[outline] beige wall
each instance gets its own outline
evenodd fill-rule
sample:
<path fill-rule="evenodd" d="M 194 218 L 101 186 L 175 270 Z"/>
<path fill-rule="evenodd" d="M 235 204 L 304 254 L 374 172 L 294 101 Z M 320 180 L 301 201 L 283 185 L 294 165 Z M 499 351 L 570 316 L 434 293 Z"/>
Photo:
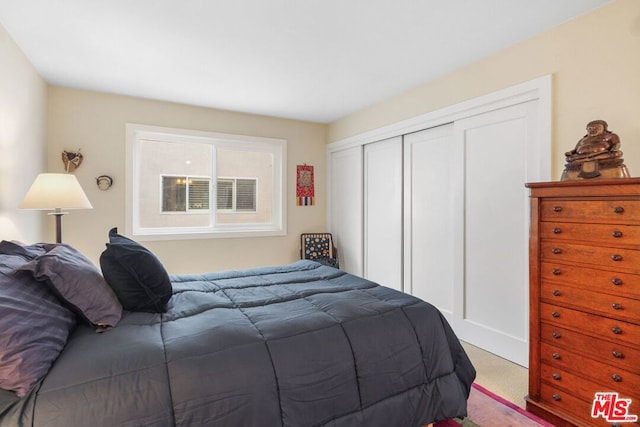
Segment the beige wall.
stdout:
<path fill-rule="evenodd" d="M 0 27 L 0 240 L 16 240 L 31 242 L 41 239 L 42 225 L 48 217 L 43 212 L 18 210 L 18 206 L 37 174 L 45 168 L 45 125 L 46 85 L 26 58 L 1 25 Z"/>
<path fill-rule="evenodd" d="M 426 113 L 548 74 L 553 75 L 553 90 L 552 169 L 553 179 L 559 179 L 564 163 L 564 152 L 574 147 L 578 139 L 586 133 L 585 124 L 593 119 L 605 119 L 610 129 L 620 135 L 625 162 L 632 176 L 640 176 L 640 0 L 618 0 L 610 4 L 459 70 L 337 121 L 329 126 L 329 143 Z"/>
<path fill-rule="evenodd" d="M 4 30 L 0 27 L 0 231 L 0 238 L 19 238 L 28 242 L 53 239 L 53 221 L 42 212 L 19 211 L 17 206 L 37 173 L 41 171 L 62 172 L 61 150 L 80 150 L 86 158 L 76 174 L 94 206 L 93 210 L 72 212 L 64 218 L 64 238 L 97 262 L 106 241 L 109 228 L 115 225 L 124 231 L 125 122 L 162 126 L 288 139 L 288 236 L 282 237 L 150 242 L 144 243 L 158 255 L 172 274 L 285 263 L 297 258 L 300 232 L 324 230 L 326 205 L 325 144 L 429 112 L 547 74 L 552 74 L 554 83 L 553 112 L 553 173 L 556 180 L 562 171 L 563 155 L 585 133 L 584 126 L 590 119 L 607 119 L 611 129 L 620 135 L 626 164 L 633 176 L 640 176 L 640 31 L 640 0 L 617 0 L 611 4 L 464 68 L 337 121 L 330 126 L 54 87 L 48 88 Z M 295 165 L 303 163 L 315 165 L 316 207 L 295 207 Z M 95 178 L 103 173 L 112 176 L 115 182 L 110 190 L 101 193 L 95 184 Z M 45 139 L 49 150 L 44 159 Z"/>
<path fill-rule="evenodd" d="M 106 241 L 108 230 L 116 225 L 123 234 L 125 229 L 125 126 L 127 122 L 149 125 L 284 139 L 288 141 L 287 163 L 288 209 L 287 216 L 288 234 L 282 237 L 236 238 L 141 242 L 160 258 L 171 274 L 212 271 L 266 265 L 284 264 L 298 259 L 299 233 L 325 230 L 326 193 L 325 186 L 325 157 L 326 125 L 237 113 L 177 104 L 56 87 L 50 87 L 48 94 L 48 169 L 52 172 L 63 172 L 60 154 L 63 150 L 81 150 L 85 160 L 75 173 L 93 205 L 93 210 L 73 211 L 64 218 L 64 241 L 76 247 L 97 263 Z M 295 204 L 295 183 L 296 165 L 305 163 L 315 165 L 316 206 L 298 208 Z M 114 178 L 114 185 L 107 191 L 100 191 L 95 182 L 96 177 L 105 174 Z M 53 228 L 49 227 L 49 239 L 53 239 Z"/>

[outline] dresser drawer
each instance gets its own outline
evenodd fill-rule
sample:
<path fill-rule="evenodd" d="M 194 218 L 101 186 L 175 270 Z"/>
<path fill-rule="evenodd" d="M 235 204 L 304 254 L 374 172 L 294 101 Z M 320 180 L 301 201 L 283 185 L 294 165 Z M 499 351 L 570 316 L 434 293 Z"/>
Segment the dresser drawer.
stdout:
<path fill-rule="evenodd" d="M 579 424 L 580 427 L 586 426 L 601 427 L 611 427 L 611 424 L 606 422 L 601 418 L 594 419 L 591 416 L 592 403 L 574 397 L 571 393 L 547 383 L 542 382 L 541 387 L 541 396 L 540 400 L 551 408 L 554 413 L 560 411 L 565 413 L 582 421 L 584 424 Z M 635 424 L 630 424 L 624 427 L 636 427 Z"/>
<path fill-rule="evenodd" d="M 583 356 L 575 352 L 570 351 L 562 347 L 545 342 L 541 342 L 541 362 L 548 367 L 543 369 L 543 374 L 542 379 L 550 383 L 561 381 L 566 381 L 567 377 L 562 376 L 559 370 L 565 370 L 585 376 L 589 378 L 593 381 L 601 385 L 601 391 L 615 391 L 622 394 L 626 394 L 640 402 L 640 374 L 636 374 L 622 368 L 603 363 L 592 358 Z M 552 370 L 548 372 L 547 368 Z"/>
<path fill-rule="evenodd" d="M 585 377 L 559 367 L 543 363 L 541 369 L 541 380 L 549 383 L 556 387 L 561 388 L 573 394 L 574 396 L 587 401 L 593 401 L 596 392 L 618 392 L 620 397 L 631 398 L 635 401 L 639 399 L 637 393 L 632 394 L 624 392 L 609 385 L 604 385 L 594 381 L 592 377 Z"/>
<path fill-rule="evenodd" d="M 598 292 L 602 292 L 624 296 L 632 298 L 640 298 L 640 275 L 616 272 L 608 270 L 580 267 L 569 264 L 563 264 L 556 262 L 541 262 L 540 276 L 543 281 L 550 281 L 569 284 Z"/>
<path fill-rule="evenodd" d="M 541 238 L 551 240 L 555 239 L 570 240 L 582 243 L 587 242 L 601 243 L 610 246 L 623 246 L 633 248 L 640 248 L 640 225 L 598 224 L 559 222 L 542 222 L 540 225 L 540 234 Z"/>
<path fill-rule="evenodd" d="M 599 340 L 591 336 L 587 335 L 552 324 L 542 323 L 541 328 L 541 337 L 542 341 L 554 346 L 558 346 L 575 353 L 584 355 L 616 368 L 623 369 L 635 374 L 640 374 L 640 349 L 626 345 L 622 343 L 615 343 L 603 340 Z"/>
<path fill-rule="evenodd" d="M 628 298 L 592 291 L 585 289 L 562 284 L 543 281 L 541 287 L 541 299 L 546 302 L 566 306 L 570 306 L 578 309 L 587 311 L 636 324 L 640 324 L 640 300 Z"/>
<path fill-rule="evenodd" d="M 592 336 L 602 340 L 608 340 L 617 343 L 626 344 L 640 348 L 640 325 L 629 323 L 559 306 L 541 302 L 540 307 L 540 317 L 542 322 L 548 322 Z"/>
<path fill-rule="evenodd" d="M 640 224 L 640 200 L 609 199 L 601 200 L 578 200 L 556 199 L 542 199 L 540 206 L 540 216 L 542 221 L 580 222 L 597 223 Z"/>
<path fill-rule="evenodd" d="M 571 390 L 568 391 L 553 384 L 542 382 L 541 387 L 541 400 L 554 409 L 562 411 L 580 419 L 588 426 L 609 427 L 613 426 L 602 417 L 592 418 L 591 414 L 593 403 L 593 397 L 587 401 L 574 396 Z M 637 416 L 636 407 L 640 405 L 634 405 L 635 400 L 629 407 L 630 413 Z M 621 427 L 638 427 L 640 424 L 636 423 L 625 422 Z"/>
<path fill-rule="evenodd" d="M 573 262 L 603 267 L 615 271 L 621 271 L 636 274 L 640 273 L 640 251 L 631 249 L 584 245 L 551 240 L 541 240 L 541 258 L 545 261 Z"/>

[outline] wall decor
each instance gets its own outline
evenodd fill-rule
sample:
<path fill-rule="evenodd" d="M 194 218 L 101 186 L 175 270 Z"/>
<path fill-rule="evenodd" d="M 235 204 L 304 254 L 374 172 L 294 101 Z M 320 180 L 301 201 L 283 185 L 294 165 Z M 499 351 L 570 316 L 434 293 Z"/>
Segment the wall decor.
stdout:
<path fill-rule="evenodd" d="M 102 175 L 98 177 L 97 176 L 96 181 L 97 185 L 100 190 L 105 191 L 109 189 L 113 184 L 113 179 L 109 176 L 105 175 Z"/>
<path fill-rule="evenodd" d="M 620 149 L 620 139 L 618 135 L 608 130 L 608 123 L 603 120 L 593 120 L 586 125 L 587 133 L 577 143 L 574 149 L 565 153 L 566 159 L 565 168 L 560 180 L 573 180 L 597 178 L 628 178 L 630 175 L 625 165 L 622 157 L 623 153 Z"/>
<path fill-rule="evenodd" d="M 314 167 L 306 164 L 297 166 L 296 193 L 296 206 L 309 206 L 315 204 L 314 183 Z"/>
<path fill-rule="evenodd" d="M 83 156 L 78 148 L 78 152 L 73 152 L 64 150 L 61 155 L 62 160 L 65 168 L 65 172 L 69 173 L 72 172 L 80 166 L 83 160 Z"/>

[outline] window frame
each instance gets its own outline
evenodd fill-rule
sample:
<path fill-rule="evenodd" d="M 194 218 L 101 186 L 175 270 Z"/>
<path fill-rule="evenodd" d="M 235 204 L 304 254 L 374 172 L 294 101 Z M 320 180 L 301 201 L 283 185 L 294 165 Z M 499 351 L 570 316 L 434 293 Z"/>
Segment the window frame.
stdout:
<path fill-rule="evenodd" d="M 239 135 L 175 128 L 170 128 L 130 123 L 126 123 L 126 178 L 125 229 L 127 233 L 139 240 L 173 240 L 214 238 L 279 236 L 286 235 L 286 212 L 287 204 L 286 189 L 287 141 L 283 139 Z M 213 145 L 213 166 L 211 180 L 210 205 L 211 225 L 206 227 L 143 227 L 139 226 L 138 197 L 140 192 L 138 164 L 140 160 L 139 147 L 141 140 L 151 140 L 167 142 L 204 143 Z M 272 220 L 268 223 L 222 224 L 216 224 L 217 200 L 217 179 L 215 165 L 215 148 L 238 151 L 263 152 L 273 153 L 273 175 Z M 166 212 L 166 214 L 184 214 L 185 212 Z M 260 191 L 256 187 L 256 196 Z"/>

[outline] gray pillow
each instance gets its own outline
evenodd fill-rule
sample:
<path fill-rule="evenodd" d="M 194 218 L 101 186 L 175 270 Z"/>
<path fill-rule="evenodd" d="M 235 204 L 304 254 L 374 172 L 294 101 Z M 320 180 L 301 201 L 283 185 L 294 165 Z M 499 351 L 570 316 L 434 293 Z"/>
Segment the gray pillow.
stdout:
<path fill-rule="evenodd" d="M 103 330 L 116 326 L 122 317 L 122 307 L 114 292 L 104 279 L 101 273 L 93 263 L 75 248 L 65 244 L 58 244 L 45 253 L 24 265 L 19 269 L 31 271 L 36 279 L 47 284 L 58 297 L 86 322 Z"/>
<path fill-rule="evenodd" d="M 15 392 L 19 398 L 29 393 L 34 387 L 48 372 L 51 366 L 65 346 L 68 337 L 75 324 L 75 317 L 71 311 L 61 305 L 49 288 L 36 281 L 30 273 L 18 270 L 24 263 L 45 252 L 42 245 L 23 246 L 12 242 L 2 241 L 0 245 L 0 332 L 0 388 Z"/>

